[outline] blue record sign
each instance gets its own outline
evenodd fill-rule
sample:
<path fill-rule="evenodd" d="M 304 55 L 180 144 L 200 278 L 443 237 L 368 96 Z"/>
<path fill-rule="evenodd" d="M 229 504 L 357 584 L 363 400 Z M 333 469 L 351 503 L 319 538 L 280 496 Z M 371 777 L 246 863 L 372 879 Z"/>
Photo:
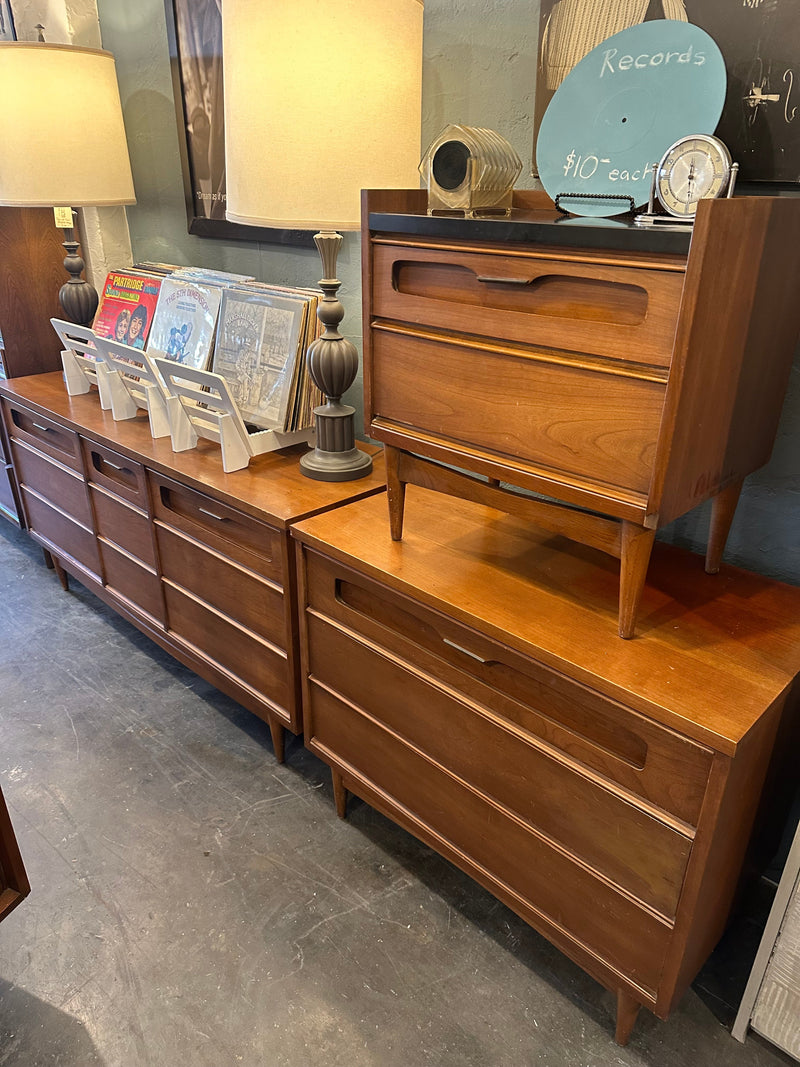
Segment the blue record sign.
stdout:
<path fill-rule="evenodd" d="M 722 113 L 726 90 L 725 63 L 719 48 L 705 31 L 689 22 L 660 20 L 642 23 L 608 38 L 586 55 L 564 79 L 545 112 L 538 135 L 536 156 L 540 179 L 551 199 L 561 194 L 561 205 L 573 214 L 598 217 L 615 215 L 629 210 L 631 204 L 606 197 L 630 197 L 638 208 L 649 200 L 653 171 L 670 145 L 687 134 L 713 134 Z"/>

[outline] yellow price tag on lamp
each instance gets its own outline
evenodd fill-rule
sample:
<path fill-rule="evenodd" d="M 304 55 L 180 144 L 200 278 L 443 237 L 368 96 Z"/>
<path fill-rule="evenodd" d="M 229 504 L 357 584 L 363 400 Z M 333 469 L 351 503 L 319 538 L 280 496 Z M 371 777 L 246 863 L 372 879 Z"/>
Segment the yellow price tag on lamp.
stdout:
<path fill-rule="evenodd" d="M 55 224 L 57 228 L 68 229 L 74 227 L 72 207 L 54 207 Z"/>

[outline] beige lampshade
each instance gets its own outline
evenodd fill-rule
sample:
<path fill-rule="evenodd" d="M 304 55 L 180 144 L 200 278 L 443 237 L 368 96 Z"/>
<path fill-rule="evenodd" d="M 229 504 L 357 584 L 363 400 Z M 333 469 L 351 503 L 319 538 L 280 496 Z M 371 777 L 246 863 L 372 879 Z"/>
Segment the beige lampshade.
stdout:
<path fill-rule="evenodd" d="M 360 189 L 419 187 L 423 0 L 290 0 L 271 4 L 260 0 L 224 0 L 222 7 L 225 114 L 227 218 L 235 222 L 280 228 L 359 229 Z"/>
<path fill-rule="evenodd" d="M 113 55 L 107 52 L 61 45 L 15 42 L 0 44 L 0 204 L 10 206 L 97 206 L 135 203 L 135 198 Z"/>

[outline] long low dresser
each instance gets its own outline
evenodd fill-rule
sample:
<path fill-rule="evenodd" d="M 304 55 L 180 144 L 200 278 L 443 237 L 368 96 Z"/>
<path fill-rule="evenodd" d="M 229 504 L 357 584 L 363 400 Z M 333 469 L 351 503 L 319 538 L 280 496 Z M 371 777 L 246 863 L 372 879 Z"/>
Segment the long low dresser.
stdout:
<path fill-rule="evenodd" d="M 745 862 L 762 796 L 774 810 L 752 837 L 766 847 L 796 769 L 781 766 L 778 755 L 790 753 L 800 717 L 800 590 L 723 565 L 716 578 L 704 574 L 702 559 L 670 546 L 656 545 L 641 604 L 638 638 L 618 641 L 615 596 L 618 568 L 605 554 L 542 531 L 499 511 L 411 486 L 402 543 L 387 536 L 384 498 L 368 498 L 292 528 L 303 549 L 298 555 L 306 745 L 331 766 L 337 810 L 344 817 L 348 791 L 367 801 L 474 877 L 617 996 L 617 1041 L 625 1044 L 641 1005 L 666 1019 L 722 934 Z"/>
<path fill-rule="evenodd" d="M 383 489 L 382 462 L 379 458 L 371 475 L 356 482 L 332 483 L 312 481 L 300 474 L 298 449 L 255 457 L 246 469 L 225 475 L 218 444 L 202 440 L 192 451 L 173 453 L 169 438 L 153 440 L 144 411 L 135 419 L 117 422 L 101 407 L 96 393 L 69 397 L 58 372 L 14 379 L 0 385 L 3 419 L 27 528 L 65 582 L 70 573 L 177 658 L 269 723 L 277 759 L 283 759 L 283 727 L 301 733 L 294 549 L 288 530 L 293 522 Z"/>

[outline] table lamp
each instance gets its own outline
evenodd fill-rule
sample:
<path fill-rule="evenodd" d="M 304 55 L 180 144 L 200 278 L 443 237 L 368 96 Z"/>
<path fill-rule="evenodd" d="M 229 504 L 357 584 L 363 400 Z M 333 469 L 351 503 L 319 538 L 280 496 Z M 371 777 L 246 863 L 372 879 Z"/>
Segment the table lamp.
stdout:
<path fill-rule="evenodd" d="M 74 238 L 72 208 L 84 206 L 105 206 L 135 203 L 134 192 L 113 55 L 105 51 L 56 44 L 13 42 L 0 45 L 0 206 L 55 207 L 56 225 L 66 230 L 64 267 L 71 276 L 58 293 L 65 316 L 72 322 L 90 326 L 97 307 L 98 295 L 92 284 L 80 277 L 85 265 L 78 252 L 78 243 Z"/>
<path fill-rule="evenodd" d="M 371 471 L 371 458 L 355 446 L 354 409 L 340 399 L 356 378 L 359 357 L 354 345 L 337 331 L 345 312 L 337 296 L 336 262 L 343 238 L 338 231 L 360 229 L 360 190 L 365 187 L 407 188 L 419 184 L 423 0 L 296 0 L 283 4 L 264 4 L 262 0 L 226 0 L 222 6 L 226 155 L 227 218 L 235 222 L 272 227 L 321 230 L 314 238 L 324 266 L 318 315 L 326 330 L 306 354 L 310 375 L 325 397 L 325 403 L 315 409 L 317 446 L 300 460 L 305 475 L 322 481 L 342 481 L 360 478 Z"/>

